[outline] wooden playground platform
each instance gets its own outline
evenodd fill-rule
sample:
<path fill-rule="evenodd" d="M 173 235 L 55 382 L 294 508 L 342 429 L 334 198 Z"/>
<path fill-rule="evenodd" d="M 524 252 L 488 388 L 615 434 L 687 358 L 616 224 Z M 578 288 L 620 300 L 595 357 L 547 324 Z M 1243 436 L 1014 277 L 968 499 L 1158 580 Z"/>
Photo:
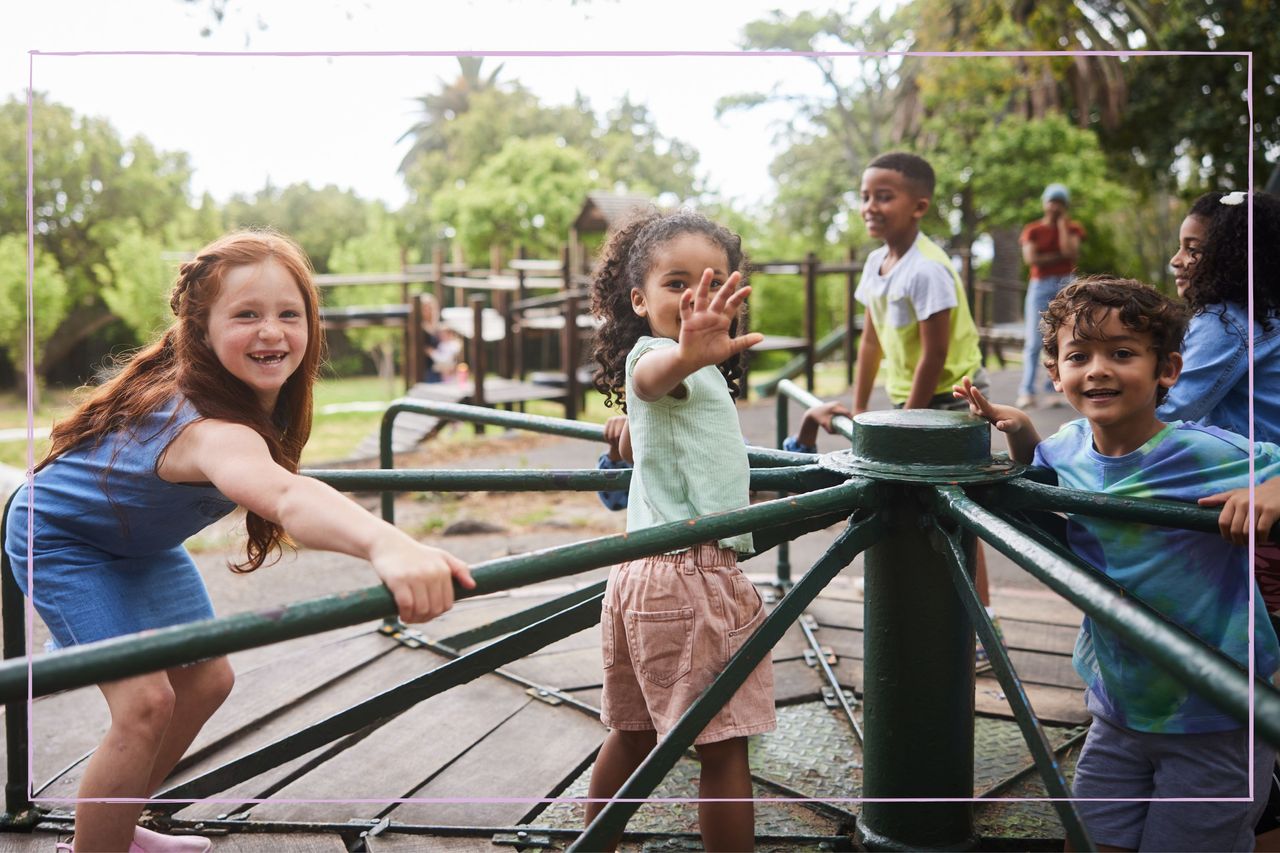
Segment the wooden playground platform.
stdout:
<path fill-rule="evenodd" d="M 598 720 L 601 678 L 599 626 L 567 638 L 505 668 L 422 702 L 394 719 L 336 742 L 175 812 L 178 820 L 198 822 L 219 851 L 494 850 L 496 845 L 564 848 L 582 825 L 582 804 L 542 800 L 585 795 L 591 764 L 606 732 Z M 860 696 L 862 680 L 862 605 L 849 569 L 808 608 L 807 621 L 820 653 L 797 622 L 773 651 L 780 730 L 752 739 L 751 751 L 757 796 L 778 801 L 756 804 L 760 849 L 805 850 L 852 831 L 860 782 L 861 748 L 817 662 L 819 652 L 829 663 L 843 689 Z M 207 725 L 169 784 L 185 781 L 444 663 L 453 657 L 438 641 L 602 579 L 603 571 L 463 602 L 426 628 L 427 645 L 415 648 L 379 631 L 379 622 L 234 654 L 238 680 L 231 698 Z M 1007 644 L 1034 708 L 1070 767 L 1086 715 L 1070 656 L 1081 614 L 1048 592 L 1015 588 L 995 597 Z M 978 714 L 975 796 L 988 792 L 998 797 L 976 808 L 980 834 L 987 837 L 1061 838 L 1061 830 L 1049 804 L 999 802 L 998 795 L 1036 796 L 1039 784 L 997 681 L 988 673 L 978 677 L 974 699 Z M 106 708 L 92 687 L 38 699 L 32 709 L 36 799 L 53 808 L 49 821 L 30 836 L 0 834 L 1 850 L 50 849 L 54 830 L 66 831 L 74 797 L 87 756 L 106 727 Z M 696 833 L 696 806 L 686 803 L 650 803 L 636 814 L 624 849 L 646 849 L 644 833 Z M 695 797 L 696 761 L 686 757 L 654 797 Z M 772 557 L 768 554 L 743 565 L 759 584 L 772 576 Z M 794 797 L 847 799 L 823 803 L 786 802 Z"/>

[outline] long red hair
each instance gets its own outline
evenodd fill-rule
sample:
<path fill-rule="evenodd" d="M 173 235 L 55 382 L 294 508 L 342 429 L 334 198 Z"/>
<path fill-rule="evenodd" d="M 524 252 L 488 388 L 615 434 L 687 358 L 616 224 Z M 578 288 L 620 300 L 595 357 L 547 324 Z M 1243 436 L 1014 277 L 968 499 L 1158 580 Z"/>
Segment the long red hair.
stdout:
<path fill-rule="evenodd" d="M 291 238 L 270 230 L 243 230 L 224 235 L 200 250 L 193 259 L 182 264 L 169 300 L 176 319 L 158 341 L 134 353 L 113 377 L 94 390 L 71 416 L 52 427 L 50 450 L 36 470 L 85 441 L 100 442 L 108 435 L 135 424 L 179 394 L 187 398 L 203 418 L 245 424 L 264 438 L 276 463 L 296 474 L 300 456 L 312 428 L 313 387 L 324 353 L 323 334 L 319 319 L 319 296 L 313 280 L 313 269 L 304 251 Z M 308 336 L 302 363 L 283 385 L 273 412 L 265 412 L 253 391 L 224 367 L 207 342 L 208 315 L 227 273 L 234 268 L 259 264 L 270 258 L 282 265 L 295 279 L 305 305 Z M 233 571 L 246 572 L 259 568 L 274 551 L 277 560 L 282 542 L 288 541 L 281 526 L 251 512 L 246 517 L 248 539 L 245 561 L 228 564 Z"/>

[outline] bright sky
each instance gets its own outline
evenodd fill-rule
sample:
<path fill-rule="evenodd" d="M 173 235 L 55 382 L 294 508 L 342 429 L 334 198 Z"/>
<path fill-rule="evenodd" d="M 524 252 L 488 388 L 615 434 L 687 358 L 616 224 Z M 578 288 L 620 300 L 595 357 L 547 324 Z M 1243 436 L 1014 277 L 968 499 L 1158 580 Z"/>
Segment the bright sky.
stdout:
<path fill-rule="evenodd" d="M 141 133 L 161 148 L 188 151 L 196 169 L 192 188 L 224 200 L 233 193 L 259 190 L 268 178 L 277 186 L 305 180 L 318 187 L 330 183 L 399 205 L 406 196 L 396 169 L 408 145 L 395 142 L 416 118 L 415 96 L 439 89 L 440 79 L 454 79 L 459 67 L 452 56 L 269 57 L 229 56 L 89 56 L 34 56 L 34 88 L 82 113 L 104 116 L 125 136 Z M 435 0 L 265 0 L 230 0 L 225 21 L 206 38 L 199 31 L 212 21 L 207 0 L 132 0 L 124 4 L 97 0 L 44 0 L 19 6 L 20 25 L 0 28 L 0 96 L 25 97 L 30 51 L 582 51 L 735 51 L 744 23 L 765 16 L 780 0 Z M 701 153 L 701 171 L 713 191 L 747 204 L 770 198 L 774 191 L 767 169 L 774 152 L 775 121 L 790 117 L 780 106 L 714 117 L 714 101 L 726 94 L 766 90 L 779 83 L 791 91 L 817 90 L 821 83 L 814 67 L 801 57 L 494 57 L 484 67 L 504 64 L 500 79 L 520 81 L 548 104 L 568 103 L 579 89 L 599 114 L 626 94 L 649 107 L 662 133 L 689 142 Z M 789 14 L 810 7 L 792 2 Z"/>

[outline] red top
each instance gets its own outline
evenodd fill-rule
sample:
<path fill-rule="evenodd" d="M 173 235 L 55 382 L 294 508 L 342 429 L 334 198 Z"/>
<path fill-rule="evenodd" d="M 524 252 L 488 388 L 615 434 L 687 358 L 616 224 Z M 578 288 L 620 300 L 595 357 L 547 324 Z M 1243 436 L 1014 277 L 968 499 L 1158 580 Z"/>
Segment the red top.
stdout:
<path fill-rule="evenodd" d="M 1042 220 L 1037 220 L 1025 226 L 1019 239 L 1022 244 L 1030 242 L 1038 253 L 1058 252 L 1060 250 L 1057 224 L 1047 224 Z M 1036 279 L 1069 274 L 1074 268 L 1074 262 L 1067 260 L 1059 260 L 1041 265 L 1031 264 L 1031 277 Z M 1073 221 L 1067 227 L 1083 241 L 1085 234 L 1083 227 Z"/>

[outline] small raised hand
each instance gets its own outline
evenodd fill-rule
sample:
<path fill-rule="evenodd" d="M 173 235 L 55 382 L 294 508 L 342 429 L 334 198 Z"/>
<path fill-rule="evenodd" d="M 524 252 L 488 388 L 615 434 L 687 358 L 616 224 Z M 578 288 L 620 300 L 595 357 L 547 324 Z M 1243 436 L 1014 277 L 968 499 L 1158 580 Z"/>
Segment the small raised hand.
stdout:
<path fill-rule="evenodd" d="M 697 285 L 681 294 L 680 311 L 681 322 L 678 345 L 681 360 L 691 365 L 703 366 L 718 364 L 761 342 L 765 337 L 758 333 L 750 333 L 734 338 L 729 335 L 730 326 L 741 305 L 752 288 L 740 285 L 741 273 L 733 272 L 719 289 L 712 293 L 713 270 L 708 268 L 703 273 Z"/>
<path fill-rule="evenodd" d="M 1017 407 L 992 404 L 966 375 L 959 384 L 953 385 L 953 396 L 968 401 L 971 414 L 985 419 L 1006 436 L 1010 455 L 1017 463 L 1030 464 L 1034 458 L 1035 449 L 1040 442 L 1040 438 L 1029 416 Z"/>

